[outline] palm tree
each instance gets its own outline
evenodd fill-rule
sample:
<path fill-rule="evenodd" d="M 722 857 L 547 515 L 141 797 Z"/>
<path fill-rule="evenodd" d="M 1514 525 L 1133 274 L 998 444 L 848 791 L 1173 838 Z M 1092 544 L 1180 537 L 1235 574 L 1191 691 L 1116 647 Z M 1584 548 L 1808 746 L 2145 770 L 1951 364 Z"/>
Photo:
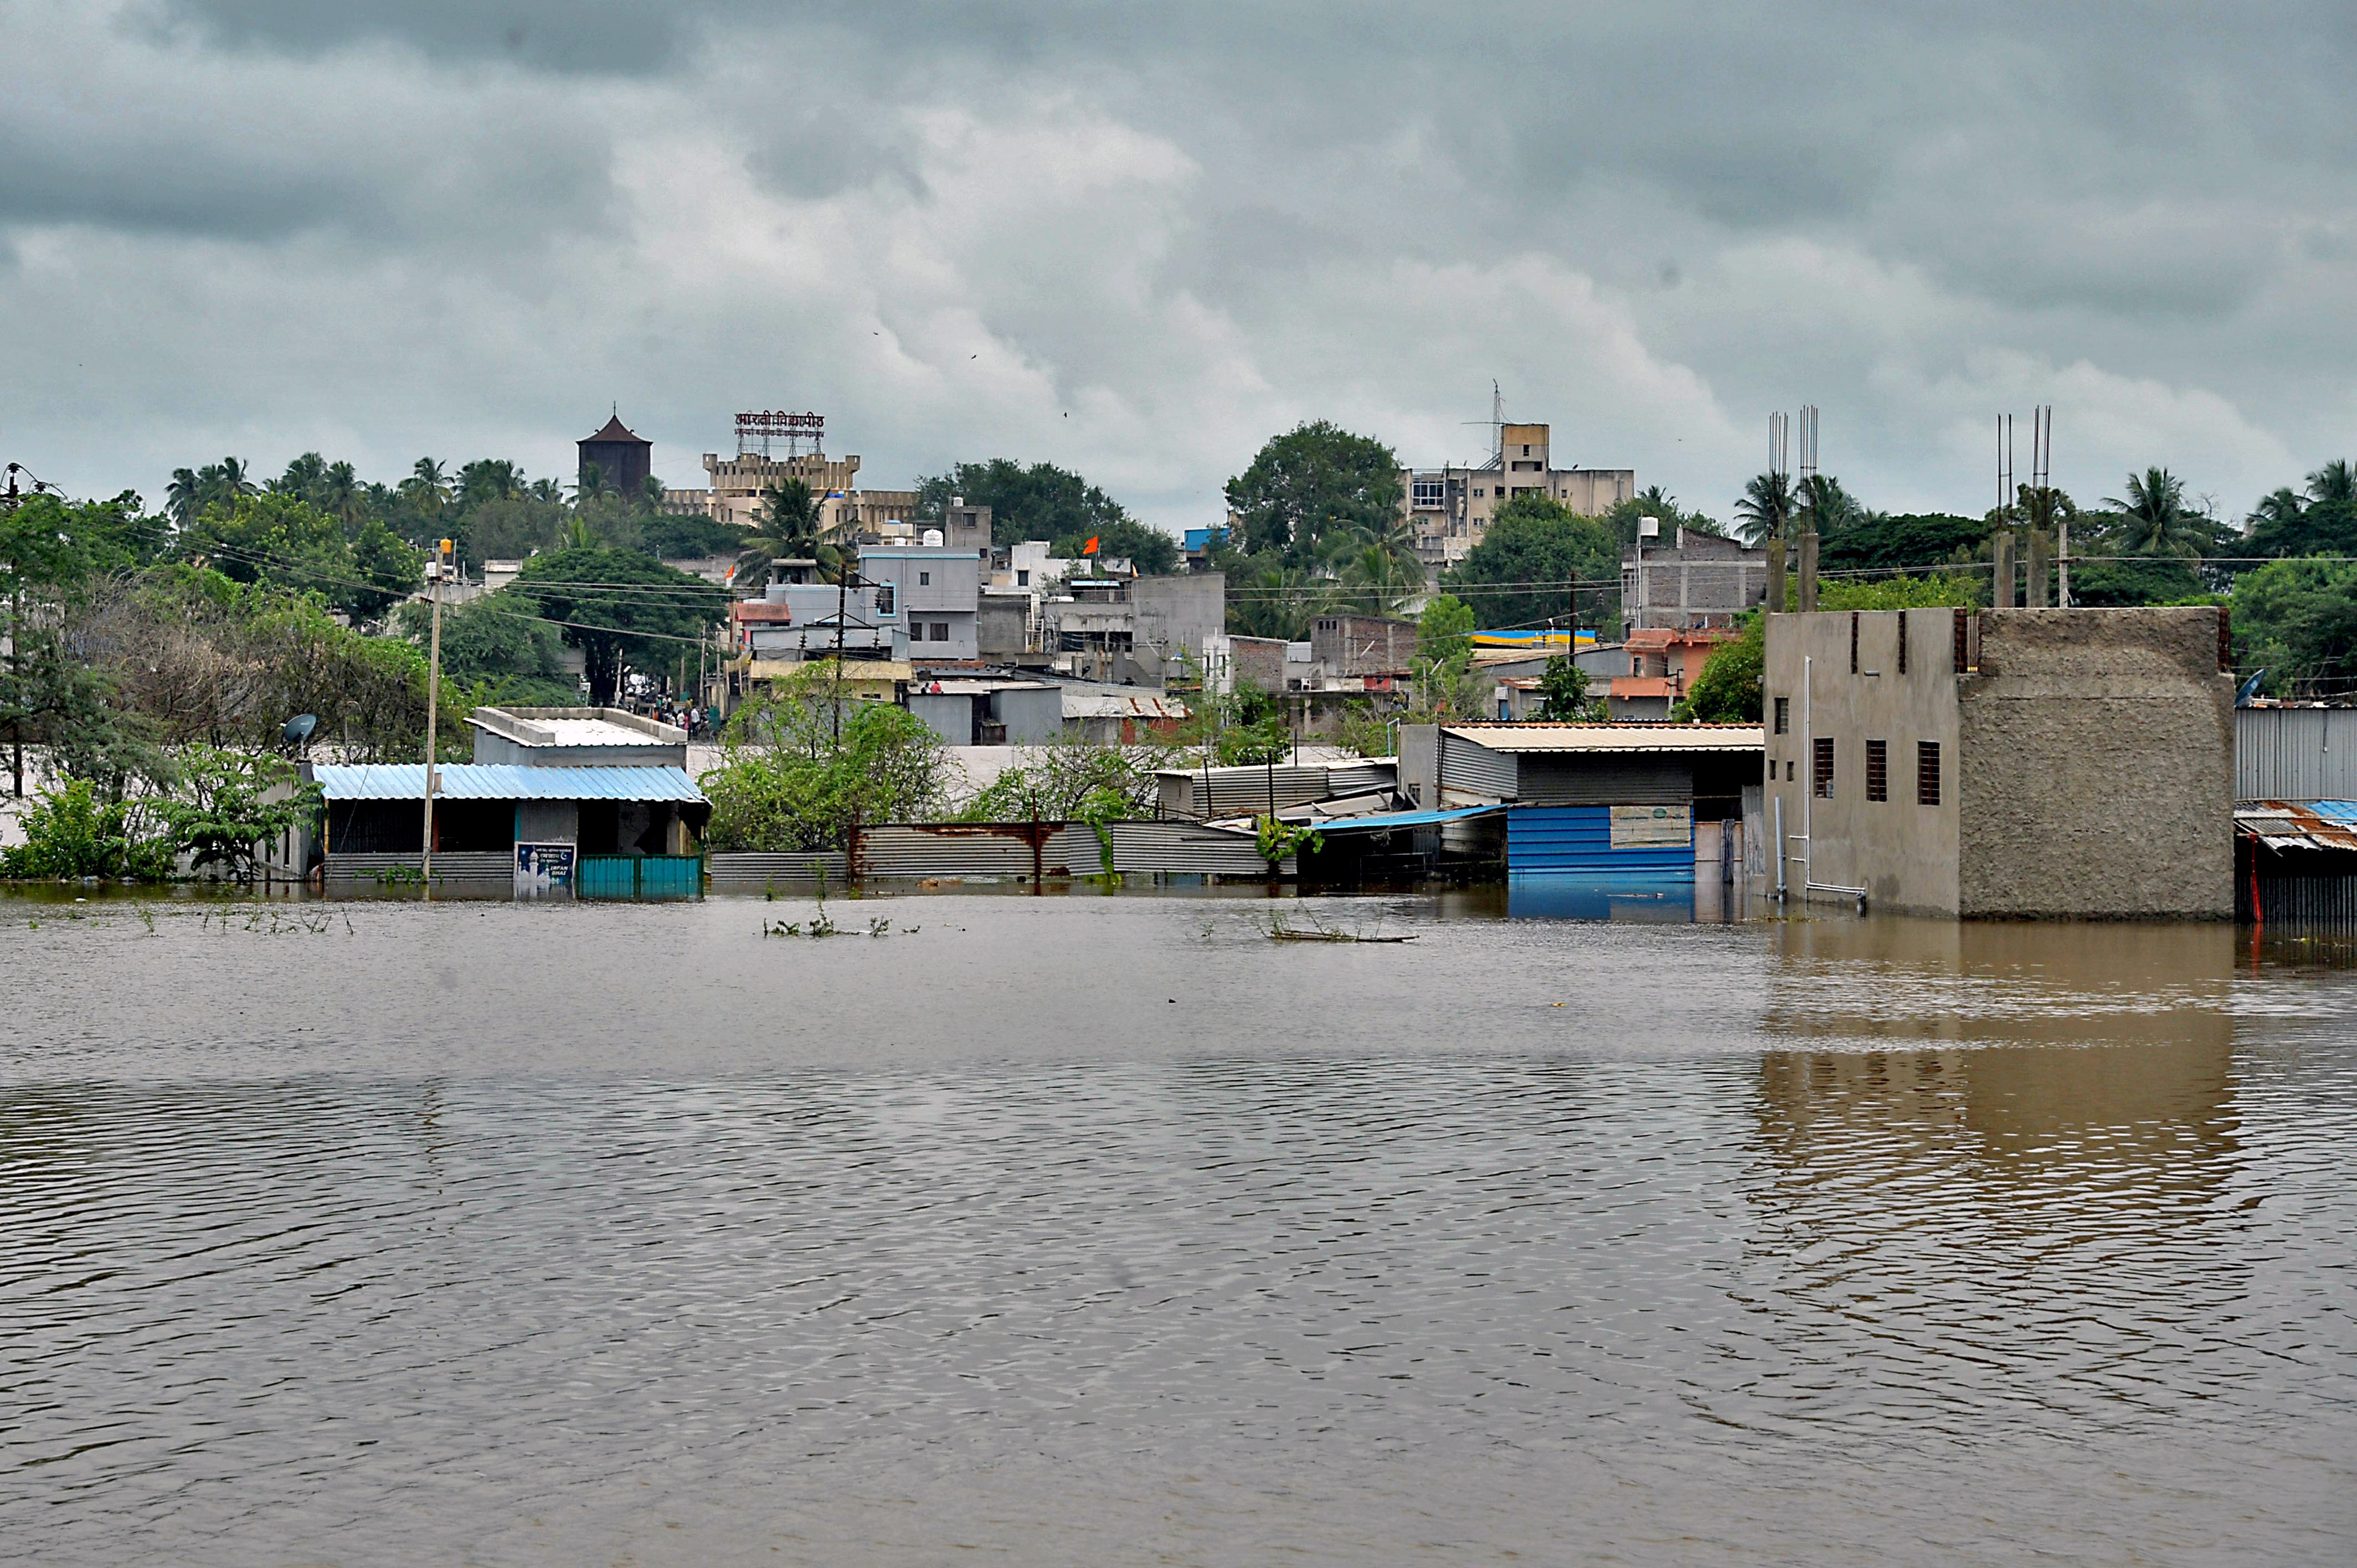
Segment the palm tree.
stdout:
<path fill-rule="evenodd" d="M 319 479 L 316 502 L 322 510 L 348 523 L 357 522 L 366 510 L 362 489 L 352 463 L 340 460 L 328 466 Z"/>
<path fill-rule="evenodd" d="M 562 504 L 565 499 L 564 487 L 560 481 L 553 478 L 544 478 L 532 482 L 526 492 L 532 499 L 553 504 Z"/>
<path fill-rule="evenodd" d="M 1742 498 L 1738 502 L 1734 512 L 1746 542 L 1756 547 L 1769 539 L 1785 533 L 1796 509 L 1796 497 L 1790 475 L 1770 469 L 1757 476 L 1748 482 Z"/>
<path fill-rule="evenodd" d="M 818 502 L 804 482 L 791 478 L 764 493 L 759 510 L 759 532 L 744 541 L 737 565 L 737 575 L 766 571 L 773 561 L 803 559 L 818 561 L 821 575 L 831 580 L 843 565 L 843 553 L 820 540 L 820 513 Z"/>
<path fill-rule="evenodd" d="M 2246 520 L 2246 532 L 2255 532 L 2260 528 L 2271 525 L 2281 529 L 2298 521 L 2305 510 L 2305 503 L 2299 494 L 2287 486 L 2279 488 L 2262 499 L 2255 507 Z"/>
<path fill-rule="evenodd" d="M 1806 531 L 1823 537 L 1838 532 L 1856 520 L 1859 510 L 1855 499 L 1848 495 L 1835 477 L 1817 473 L 1803 478 L 1794 489 L 1792 513 L 1806 524 Z"/>
<path fill-rule="evenodd" d="M 176 526 L 185 529 L 193 521 L 203 502 L 203 485 L 197 472 L 187 467 L 174 469 L 167 491 L 167 510 Z"/>
<path fill-rule="evenodd" d="M 594 463 L 583 463 L 574 490 L 574 499 L 576 507 L 612 493 L 599 467 Z"/>
<path fill-rule="evenodd" d="M 420 457 L 414 466 L 412 475 L 400 484 L 400 492 L 419 511 L 429 517 L 438 516 L 449 499 L 451 492 L 441 463 L 429 457 Z"/>
<path fill-rule="evenodd" d="M 2307 492 L 2310 499 L 2320 504 L 2357 502 L 2357 466 L 2345 459 L 2338 459 L 2329 462 L 2308 477 Z"/>
<path fill-rule="evenodd" d="M 2107 498 L 2104 504 L 2121 513 L 2124 522 L 2124 541 L 2132 551 L 2142 554 L 2190 556 L 2196 553 L 2201 520 L 2186 503 L 2182 481 L 2164 468 L 2156 467 L 2128 477 L 2126 498 Z"/>
<path fill-rule="evenodd" d="M 1425 589 L 1425 575 L 1420 564 L 1405 564 L 1394 551 L 1382 543 L 1364 543 L 1343 565 L 1340 577 L 1341 600 L 1373 616 L 1399 615 L 1407 602 Z"/>
<path fill-rule="evenodd" d="M 521 470 L 510 460 L 480 459 L 467 464 L 460 472 L 457 489 L 457 498 L 468 509 L 490 500 L 508 499 L 523 492 L 524 483 Z"/>
<path fill-rule="evenodd" d="M 234 456 L 225 456 L 216 467 L 222 494 L 218 499 L 232 502 L 238 498 L 254 496 L 260 493 L 260 487 L 249 476 L 243 460 Z"/>
<path fill-rule="evenodd" d="M 274 494 L 288 496 L 307 501 L 316 501 L 317 490 L 324 477 L 327 464 L 321 454 L 315 451 L 302 454 L 290 461 L 281 477 L 270 482 L 266 488 Z"/>

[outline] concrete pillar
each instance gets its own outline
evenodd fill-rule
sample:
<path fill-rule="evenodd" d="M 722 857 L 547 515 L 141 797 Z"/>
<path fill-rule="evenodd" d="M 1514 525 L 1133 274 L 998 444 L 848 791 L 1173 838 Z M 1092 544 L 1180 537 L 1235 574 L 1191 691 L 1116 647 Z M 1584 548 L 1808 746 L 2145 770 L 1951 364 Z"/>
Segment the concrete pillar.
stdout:
<path fill-rule="evenodd" d="M 2047 607 L 2049 604 L 2049 579 L 2051 571 L 2050 548 L 2044 530 L 2032 527 L 2029 532 L 2027 589 L 2025 603 L 2028 607 Z"/>
<path fill-rule="evenodd" d="M 2015 607 L 2015 535 L 2010 528 L 2001 528 L 1992 536 L 1993 576 L 1992 607 L 2007 608 Z"/>
<path fill-rule="evenodd" d="M 1781 532 L 1770 535 L 1767 542 L 1767 576 L 1765 607 L 1769 613 L 1783 613 L 1786 609 L 1785 539 Z"/>
<path fill-rule="evenodd" d="M 1799 592 L 1799 609 L 1804 613 L 1814 612 L 1817 607 L 1819 536 L 1813 528 L 1802 535 L 1800 540 Z"/>

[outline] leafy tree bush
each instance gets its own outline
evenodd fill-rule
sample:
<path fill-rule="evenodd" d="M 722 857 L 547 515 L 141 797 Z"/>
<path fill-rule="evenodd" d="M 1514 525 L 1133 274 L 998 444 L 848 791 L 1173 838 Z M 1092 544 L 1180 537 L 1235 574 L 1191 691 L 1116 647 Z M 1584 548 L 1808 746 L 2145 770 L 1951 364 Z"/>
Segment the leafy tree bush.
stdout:
<path fill-rule="evenodd" d="M 423 560 L 380 520 L 369 519 L 352 530 L 304 499 L 272 492 L 206 507 L 178 541 L 178 553 L 242 584 L 264 583 L 313 592 L 356 621 L 373 620 L 397 601 L 423 586 Z"/>
<path fill-rule="evenodd" d="M 813 663 L 752 699 L 733 716 L 723 736 L 723 764 L 699 780 L 715 807 L 706 842 L 715 851 L 790 851 L 841 847 L 853 823 L 916 821 L 937 816 L 945 792 L 948 763 L 941 741 L 922 721 L 896 704 L 834 697 L 829 666 Z"/>
<path fill-rule="evenodd" d="M 939 522 L 952 497 L 991 509 L 993 543 L 1005 544 L 1028 540 L 1047 540 L 1057 555 L 1078 557 L 1089 537 L 1100 539 L 1100 556 L 1128 558 L 1143 575 L 1165 575 L 1176 569 L 1178 559 L 1178 542 L 1168 534 L 1136 521 L 1113 498 L 1075 473 L 1044 462 L 1026 467 L 1009 458 L 957 464 L 949 473 L 919 479 L 919 517 Z"/>
<path fill-rule="evenodd" d="M 155 811 L 167 827 L 175 848 L 189 854 L 191 870 L 217 868 L 232 881 L 252 881 L 258 845 L 313 819 L 319 809 L 319 786 L 301 779 L 293 766 L 282 758 L 198 746 L 178 754 L 165 793 L 155 801 Z"/>
<path fill-rule="evenodd" d="M 30 879 L 99 877 L 141 881 L 160 881 L 171 873 L 174 858 L 171 838 L 144 800 L 103 798 L 90 779 L 66 778 L 46 789 L 23 812 L 19 822 L 27 842 L 0 850 L 0 876 Z"/>
<path fill-rule="evenodd" d="M 1489 526 L 1483 539 L 1443 581 L 1445 587 L 1462 589 L 1484 628 L 1521 628 L 1572 620 L 1575 606 L 1601 619 L 1617 619 L 1620 545 L 1611 530 L 1597 519 L 1579 514 L 1544 496 L 1525 495 L 1510 499 Z M 1575 590 L 1573 583 L 1590 585 Z"/>
<path fill-rule="evenodd" d="M 538 614 L 560 624 L 564 641 L 582 650 L 593 704 L 610 705 L 620 689 L 626 664 L 655 670 L 673 664 L 680 648 L 701 639 L 726 614 L 726 591 L 632 550 L 576 546 L 531 559 L 507 590 L 528 601 Z"/>
<path fill-rule="evenodd" d="M 1609 719 L 1609 705 L 1603 699 L 1590 696 L 1587 674 L 1577 668 L 1571 658 L 1558 655 L 1549 658 L 1539 679 L 1543 701 L 1534 716 L 1544 722 L 1599 723 Z"/>
<path fill-rule="evenodd" d="M 533 602 L 505 588 L 444 610 L 442 631 L 442 669 L 447 682 L 470 694 L 471 703 L 551 706 L 573 705 L 580 701 L 577 681 L 561 664 L 562 641 L 558 629 L 539 618 Z M 410 601 L 396 613 L 400 633 L 421 650 L 429 646 L 431 607 L 421 601 Z"/>
<path fill-rule="evenodd" d="M 2266 666 L 2271 694 L 2307 694 L 2311 689 L 2343 695 L 2357 680 L 2357 562 L 2299 559 L 2271 562 L 2243 575 L 2236 583 L 2232 602 L 2239 660 L 2246 667 Z"/>
<path fill-rule="evenodd" d="M 1763 702 L 1765 616 L 1756 611 L 1744 618 L 1738 638 L 1716 649 L 1672 713 L 1674 720 L 1709 723 L 1759 723 L 1761 719 Z"/>
<path fill-rule="evenodd" d="M 1162 759 L 1155 750 L 1060 739 L 1040 747 L 1028 748 L 959 812 L 960 820 L 971 822 L 1108 822 L 1151 817 L 1156 804 L 1157 781 L 1154 771 Z"/>
<path fill-rule="evenodd" d="M 1469 651 L 1477 622 L 1472 608 L 1452 595 L 1443 594 L 1431 597 L 1418 620 L 1418 653 L 1434 660 L 1450 660 Z"/>
<path fill-rule="evenodd" d="M 1298 562 L 1311 556 L 1330 532 L 1382 536 L 1396 524 L 1402 496 L 1397 458 L 1390 446 L 1323 421 L 1306 424 L 1266 443 L 1245 471 L 1228 481 L 1224 497 L 1241 521 L 1248 552 L 1275 551 Z"/>

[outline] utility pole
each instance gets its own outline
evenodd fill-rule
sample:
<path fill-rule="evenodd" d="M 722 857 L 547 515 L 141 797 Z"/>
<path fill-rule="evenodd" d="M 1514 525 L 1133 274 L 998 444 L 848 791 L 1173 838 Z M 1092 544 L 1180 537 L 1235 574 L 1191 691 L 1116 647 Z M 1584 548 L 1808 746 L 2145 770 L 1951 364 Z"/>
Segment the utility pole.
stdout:
<path fill-rule="evenodd" d="M 847 614 L 847 595 L 851 568 L 838 562 L 838 611 L 834 660 L 833 736 L 839 746 L 842 717 L 842 688 L 845 651 L 845 624 Z"/>
<path fill-rule="evenodd" d="M 451 540 L 437 540 L 427 566 L 427 589 L 431 607 L 428 698 L 428 717 L 426 728 L 425 795 L 421 872 L 421 886 L 424 900 L 431 902 L 431 860 L 434 833 L 434 803 L 437 779 L 436 751 L 438 701 L 439 650 L 442 602 L 439 586 L 453 547 Z"/>

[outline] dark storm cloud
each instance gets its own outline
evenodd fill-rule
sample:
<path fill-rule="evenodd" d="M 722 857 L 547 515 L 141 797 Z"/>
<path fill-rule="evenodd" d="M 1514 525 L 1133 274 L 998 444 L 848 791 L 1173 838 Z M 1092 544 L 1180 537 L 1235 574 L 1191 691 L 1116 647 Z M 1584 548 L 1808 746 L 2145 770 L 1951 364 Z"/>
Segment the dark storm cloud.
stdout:
<path fill-rule="evenodd" d="M 321 359 L 401 368 L 330 397 L 352 428 L 534 430 L 557 466 L 583 385 L 643 393 L 661 438 L 694 451 L 733 403 L 823 398 L 863 428 L 879 483 L 1002 446 L 1102 468 L 1166 517 L 1204 504 L 1273 425 L 1328 413 L 1375 425 L 1414 459 L 1451 455 L 1500 374 L 1519 413 L 1580 424 L 1577 449 L 1727 502 L 1768 407 L 1820 402 L 1846 472 L 1895 501 L 1933 499 L 1987 409 L 2059 400 L 2098 486 L 2129 459 L 2211 464 L 2220 490 L 2275 483 L 2357 421 L 2357 325 L 2344 304 L 2357 280 L 2357 7 L 2304 0 L 2276 5 L 1344 4 L 758 4 L 751 0 L 124 0 L 113 8 L 0 0 L 0 31 L 21 87 L 0 105 L 0 239 L 17 259 L 0 312 L 74 359 L 76 310 L 113 320 L 157 291 L 184 303 L 106 355 L 100 400 L 155 361 L 221 363 L 222 341 L 333 343 Z M 210 431 L 286 446 L 289 395 L 231 364 L 210 385 Z M 422 315 L 437 328 L 423 349 L 399 335 Z"/>

